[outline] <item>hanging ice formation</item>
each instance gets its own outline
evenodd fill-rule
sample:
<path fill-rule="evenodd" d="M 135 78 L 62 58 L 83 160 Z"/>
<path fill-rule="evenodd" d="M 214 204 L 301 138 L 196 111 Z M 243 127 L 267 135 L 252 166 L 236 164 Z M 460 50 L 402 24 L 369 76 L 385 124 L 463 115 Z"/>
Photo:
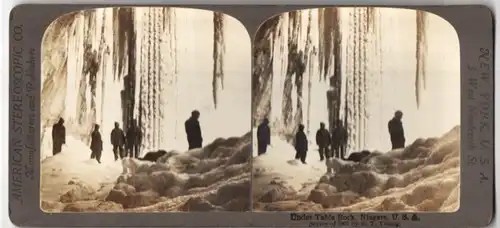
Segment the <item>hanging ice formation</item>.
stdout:
<path fill-rule="evenodd" d="M 60 116 L 66 119 L 66 127 L 74 136 L 89 144 L 89 136 L 95 124 L 100 124 L 104 140 L 111 131 L 115 122 L 119 122 L 125 131 L 130 125 L 132 120 L 136 120 L 143 132 L 143 149 L 165 148 L 175 139 L 183 126 L 176 122 L 183 122 L 188 116 L 175 116 L 179 106 L 177 102 L 179 66 L 177 55 L 183 51 L 179 47 L 179 26 L 193 26 L 184 19 L 188 17 L 175 12 L 181 9 L 154 8 L 105 8 L 75 12 L 63 16 L 50 25 L 44 38 L 44 47 L 42 86 L 42 144 L 50 143 L 50 129 Z M 213 106 L 217 109 L 218 93 L 223 89 L 224 69 L 224 15 L 220 13 L 212 13 L 206 10 L 205 15 L 213 18 L 213 56 L 209 56 L 213 62 L 213 83 L 206 88 L 213 94 Z"/>
<path fill-rule="evenodd" d="M 347 126 L 350 137 L 348 145 L 348 151 L 363 149 L 369 147 L 379 148 L 386 143 L 388 136 L 379 134 L 386 131 L 386 124 L 390 117 L 380 113 L 393 112 L 384 110 L 383 91 L 390 79 L 384 78 L 383 66 L 385 58 L 381 42 L 384 38 L 382 34 L 383 25 L 381 9 L 364 7 L 355 8 L 327 8 L 297 11 L 282 14 L 266 21 L 261 27 L 254 42 L 254 66 L 253 70 L 254 102 L 254 124 L 256 125 L 265 117 L 269 117 L 273 126 L 273 131 L 291 143 L 294 134 L 299 123 L 305 124 L 311 138 L 319 126 L 319 122 L 324 122 L 331 130 L 338 119 Z M 425 77 L 425 16 L 426 12 L 416 11 L 417 18 L 416 59 L 417 70 L 415 78 L 415 86 L 416 106 L 420 104 L 419 96 Z"/>

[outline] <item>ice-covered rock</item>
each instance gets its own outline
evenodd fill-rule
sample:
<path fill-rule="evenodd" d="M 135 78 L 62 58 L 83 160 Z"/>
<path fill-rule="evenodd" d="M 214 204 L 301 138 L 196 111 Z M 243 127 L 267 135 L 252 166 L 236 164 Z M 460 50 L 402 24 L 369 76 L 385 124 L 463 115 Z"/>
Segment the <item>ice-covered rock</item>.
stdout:
<path fill-rule="evenodd" d="M 458 198 L 459 178 L 459 150 L 460 130 L 458 127 L 439 138 L 419 139 L 403 149 L 394 150 L 384 153 L 376 152 L 367 157 L 365 161 L 356 162 L 333 159 L 329 160 L 325 163 L 308 162 L 308 165 L 294 165 L 282 156 L 293 156 L 293 151 L 287 151 L 291 148 L 286 145 L 279 149 L 273 146 L 265 155 L 254 158 L 254 164 L 253 188 L 254 201 L 259 210 L 267 210 L 271 208 L 278 210 L 290 210 L 294 201 L 298 209 L 303 202 L 299 194 L 285 194 L 283 186 L 299 186 L 296 182 L 304 183 L 302 186 L 316 183 L 314 188 L 307 193 L 306 201 L 318 205 L 328 211 L 392 211 L 396 210 L 417 211 L 451 211 L 456 210 Z M 331 173 L 326 172 L 326 166 L 330 167 L 335 171 Z M 273 188 L 270 186 L 282 186 Z M 315 210 L 313 206 L 309 210 Z"/>

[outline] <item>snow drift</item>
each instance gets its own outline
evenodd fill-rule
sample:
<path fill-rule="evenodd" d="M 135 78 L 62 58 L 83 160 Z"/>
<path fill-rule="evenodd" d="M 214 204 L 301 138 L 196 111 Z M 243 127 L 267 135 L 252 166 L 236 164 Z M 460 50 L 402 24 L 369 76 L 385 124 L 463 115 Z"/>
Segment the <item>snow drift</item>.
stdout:
<path fill-rule="evenodd" d="M 460 169 L 460 127 L 456 127 L 439 138 L 417 139 L 410 145 L 403 149 L 394 150 L 383 153 L 375 151 L 359 163 L 334 159 L 319 163 L 319 156 L 316 149 L 308 151 L 307 166 L 294 160 L 294 151 L 292 146 L 276 138 L 274 143 L 265 155 L 254 158 L 252 185 L 254 210 L 259 211 L 355 211 L 413 211 L 454 212 L 459 208 Z M 334 169 L 332 173 L 326 172 L 328 166 Z"/>
<path fill-rule="evenodd" d="M 250 174 L 251 134 L 247 134 L 241 137 L 219 138 L 203 148 L 184 152 L 170 151 L 156 162 L 134 160 L 140 165 L 134 174 L 123 174 L 122 166 L 120 161 L 100 164 L 83 156 L 78 156 L 78 141 L 71 141 L 62 153 L 42 161 L 42 178 L 47 181 L 42 181 L 42 209 L 47 212 L 114 212 L 125 211 L 148 212 L 183 211 L 250 211 Z"/>

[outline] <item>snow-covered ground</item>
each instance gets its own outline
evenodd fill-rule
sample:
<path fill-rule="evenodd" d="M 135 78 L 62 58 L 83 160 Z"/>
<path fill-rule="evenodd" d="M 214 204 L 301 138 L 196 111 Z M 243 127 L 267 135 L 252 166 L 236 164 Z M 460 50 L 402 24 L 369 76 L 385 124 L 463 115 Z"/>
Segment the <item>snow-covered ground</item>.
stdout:
<path fill-rule="evenodd" d="M 254 168 L 258 173 L 260 168 L 265 168 L 267 172 L 273 173 L 285 180 L 297 191 L 301 189 L 304 183 L 313 183 L 317 181 L 317 177 L 323 175 L 326 171 L 325 161 L 321 162 L 319 160 L 319 153 L 317 153 L 317 148 L 313 147 L 311 149 L 307 156 L 306 161 L 307 165 L 302 164 L 300 161 L 295 160 L 295 151 L 292 145 L 285 142 L 278 137 L 272 137 L 271 140 L 272 144 L 268 148 L 268 152 L 263 155 L 255 157 L 253 162 Z M 254 186 L 259 187 L 259 180 L 255 180 Z M 257 151 L 253 150 L 253 155 L 257 156 Z M 256 148 L 256 140 L 254 140 L 254 148 Z"/>
<path fill-rule="evenodd" d="M 90 160 L 88 151 L 85 151 L 86 146 L 69 137 L 67 145 L 60 154 L 44 159 L 41 164 L 42 175 L 41 188 L 41 206 L 44 211 L 51 212 L 71 211 L 78 212 L 105 211 L 109 212 L 126 211 L 146 211 L 151 212 L 176 211 L 246 211 L 250 209 L 250 157 L 251 139 L 250 133 L 243 136 L 225 139 L 219 138 L 205 147 L 184 152 L 172 151 L 159 159 L 156 163 L 146 161 L 132 160 L 138 165 L 135 173 L 124 173 L 121 160 L 115 162 L 111 153 L 104 154 L 102 164 L 97 164 L 96 160 Z"/>
<path fill-rule="evenodd" d="M 84 144 L 70 136 L 67 139 L 67 143 L 63 148 L 62 152 L 58 155 L 49 157 L 42 161 L 41 176 L 41 198 L 45 200 L 58 200 L 61 195 L 67 192 L 70 187 L 66 184 L 72 180 L 79 180 L 88 184 L 95 189 L 99 189 L 102 185 L 111 184 L 115 181 L 122 171 L 122 166 L 120 161 L 114 161 L 114 157 L 112 152 L 107 153 L 103 153 L 102 160 L 102 164 L 98 164 L 95 159 L 90 159 L 90 149 Z M 45 149 L 50 151 L 50 148 Z"/>
<path fill-rule="evenodd" d="M 389 151 L 385 153 L 374 152 L 366 162 L 358 163 L 335 160 L 335 170 L 331 173 L 326 173 L 326 162 L 319 162 L 319 156 L 316 148 L 311 148 L 307 156 L 307 165 L 294 161 L 294 150 L 292 146 L 276 138 L 265 155 L 254 157 L 252 184 L 254 210 L 276 211 L 429 211 L 452 212 L 458 210 L 459 202 L 459 173 L 460 127 L 455 127 L 451 131 L 439 138 L 418 139 L 404 149 Z"/>

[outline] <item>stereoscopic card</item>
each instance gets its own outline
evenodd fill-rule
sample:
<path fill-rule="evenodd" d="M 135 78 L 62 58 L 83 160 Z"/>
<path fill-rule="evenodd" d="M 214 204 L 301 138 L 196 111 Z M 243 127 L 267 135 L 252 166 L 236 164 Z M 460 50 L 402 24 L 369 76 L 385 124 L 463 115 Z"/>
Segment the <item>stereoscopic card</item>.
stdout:
<path fill-rule="evenodd" d="M 228 5 L 180 5 L 19 5 L 10 14 L 10 72 L 9 217 L 18 226 L 49 227 L 97 226 L 150 227 L 405 227 L 484 227 L 492 221 L 494 197 L 494 100 L 493 51 L 494 23 L 492 13 L 486 6 L 351 6 L 321 5 L 302 6 Z"/>

